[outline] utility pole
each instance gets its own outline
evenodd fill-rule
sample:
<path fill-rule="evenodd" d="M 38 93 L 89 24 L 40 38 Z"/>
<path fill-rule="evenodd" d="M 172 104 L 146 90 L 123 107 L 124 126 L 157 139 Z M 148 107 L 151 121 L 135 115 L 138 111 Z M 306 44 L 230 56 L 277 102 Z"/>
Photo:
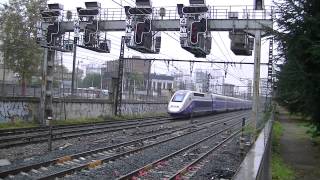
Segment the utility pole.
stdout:
<path fill-rule="evenodd" d="M 64 116 L 64 120 L 65 120 L 67 119 L 66 114 L 65 98 L 65 94 L 64 79 L 64 75 L 63 60 L 63 56 L 61 52 L 60 62 L 61 60 L 61 72 L 62 70 L 61 74 L 62 90 L 63 104 Z"/>
<path fill-rule="evenodd" d="M 74 96 L 75 94 L 75 74 L 76 60 L 77 44 L 77 39 L 78 38 L 74 37 L 73 53 L 73 63 L 72 74 L 72 78 L 71 91 L 71 95 Z"/>
<path fill-rule="evenodd" d="M 255 50 L 254 57 L 254 72 L 253 91 L 253 103 L 252 114 L 253 126 L 256 130 L 257 126 L 257 122 L 259 119 L 259 101 L 260 103 L 259 96 L 259 92 L 260 78 L 260 74 L 261 48 L 261 30 L 256 30 L 255 33 L 255 39 L 254 46 L 255 44 L 254 52 Z"/>
<path fill-rule="evenodd" d="M 6 66 L 5 55 L 3 55 L 3 73 L 2 84 L 2 88 L 1 92 L 2 92 L 0 95 L 5 96 L 6 95 L 5 88 L 5 81 L 6 71 L 5 73 L 6 69 Z"/>
<path fill-rule="evenodd" d="M 271 100 L 273 96 L 272 95 L 272 91 L 273 81 L 272 83 L 274 71 L 273 64 L 273 39 L 271 36 L 269 44 L 269 61 L 268 70 L 267 87 L 267 94 L 265 98 L 265 107 L 264 111 L 266 112 L 268 109 L 268 107 L 271 107 Z M 270 100 L 270 103 L 267 102 Z M 269 98 L 271 99 L 268 99 Z"/>
<path fill-rule="evenodd" d="M 80 25 L 79 21 L 75 21 L 74 24 L 74 34 L 73 51 L 73 61 L 72 78 L 71 91 L 71 95 L 74 96 L 75 94 L 75 74 L 76 62 L 77 46 L 77 42 L 79 38 L 80 29 Z"/>
<path fill-rule="evenodd" d="M 45 52 L 43 65 L 42 70 L 42 83 L 40 105 L 40 120 L 42 125 L 48 125 L 49 122 L 45 120 L 52 119 L 53 114 L 52 99 L 52 91 L 54 66 L 55 51 L 51 49 L 47 48 L 45 48 Z"/>
<path fill-rule="evenodd" d="M 124 52 L 125 36 L 122 36 L 121 40 L 121 44 L 119 60 L 118 73 L 118 81 L 116 85 L 116 97 L 114 101 L 114 114 L 117 116 L 121 116 L 122 112 L 121 113 L 122 101 L 122 85 L 123 75 L 124 57 Z"/>
<path fill-rule="evenodd" d="M 152 60 L 151 62 L 150 60 L 148 69 L 147 84 L 147 97 L 149 97 L 150 93 L 151 86 L 150 82 L 150 78 L 151 68 Z"/>
<path fill-rule="evenodd" d="M 48 52 L 48 48 L 45 48 L 44 55 L 44 60 L 42 64 L 42 72 L 41 85 L 41 89 L 40 106 L 40 113 L 39 111 L 40 118 L 39 120 L 41 125 L 45 126 L 45 110 L 46 92 L 46 88 L 47 70 L 47 64 Z"/>

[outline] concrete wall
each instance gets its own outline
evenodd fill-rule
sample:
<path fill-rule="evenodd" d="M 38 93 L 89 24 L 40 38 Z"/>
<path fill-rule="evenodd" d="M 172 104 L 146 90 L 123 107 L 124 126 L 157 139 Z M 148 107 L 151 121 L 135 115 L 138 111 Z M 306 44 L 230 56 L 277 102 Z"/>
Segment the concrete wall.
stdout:
<path fill-rule="evenodd" d="M 93 118 L 101 116 L 112 115 L 113 110 L 111 102 L 107 102 L 104 100 L 84 100 L 76 99 L 78 100 L 66 99 L 65 104 L 61 100 L 55 99 L 53 102 L 53 106 L 54 120 L 64 119 L 65 114 L 67 119 L 86 118 Z M 37 120 L 39 116 L 39 98 L 0 98 L 0 123 L 8 122 L 13 121 L 18 119 L 26 121 L 30 121 Z M 166 113 L 167 103 L 158 103 L 128 102 L 124 102 L 122 107 L 122 111 L 124 115 L 142 114 L 149 113 Z"/>
<path fill-rule="evenodd" d="M 25 102 L 27 101 L 1 101 L 0 99 L 0 123 L 13 121 L 17 119 L 19 119 L 27 121 L 31 121 L 37 117 L 36 109 L 38 108 L 38 103 L 36 103 L 31 101 Z"/>

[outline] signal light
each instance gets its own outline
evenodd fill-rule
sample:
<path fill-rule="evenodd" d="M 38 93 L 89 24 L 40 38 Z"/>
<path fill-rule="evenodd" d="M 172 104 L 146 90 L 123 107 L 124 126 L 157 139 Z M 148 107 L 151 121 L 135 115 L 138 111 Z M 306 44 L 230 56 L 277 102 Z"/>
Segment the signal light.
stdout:
<path fill-rule="evenodd" d="M 87 9 L 97 9 L 101 8 L 101 3 L 95 2 L 85 2 L 85 5 Z"/>
<path fill-rule="evenodd" d="M 135 15 L 139 15 L 148 14 L 152 14 L 152 8 L 129 8 L 128 12 L 130 13 L 128 14 Z"/>
<path fill-rule="evenodd" d="M 208 7 L 204 6 L 187 6 L 182 8 L 182 12 L 185 14 L 195 14 L 206 13 L 208 11 Z"/>
<path fill-rule="evenodd" d="M 193 44 L 197 44 L 198 42 L 198 34 L 201 33 L 205 33 L 207 30 L 207 25 L 206 20 L 207 19 L 203 18 L 198 22 L 193 22 L 191 25 L 191 43 Z"/>
<path fill-rule="evenodd" d="M 263 10 L 264 8 L 264 1 L 262 0 L 255 0 L 254 3 L 255 10 Z"/>
<path fill-rule="evenodd" d="M 143 22 L 139 22 L 136 24 L 135 35 L 135 43 L 138 44 L 142 44 L 143 40 L 143 37 L 144 33 L 147 33 L 151 31 L 151 24 L 150 19 L 145 19 L 145 21 Z"/>
<path fill-rule="evenodd" d="M 151 0 L 136 0 L 136 6 L 147 6 L 151 7 Z"/>
<path fill-rule="evenodd" d="M 48 4 L 48 8 L 51 10 L 63 10 L 63 6 L 64 7 L 62 4 L 56 3 L 52 3 L 54 4 Z"/>
<path fill-rule="evenodd" d="M 205 4 L 205 0 L 189 0 L 190 5 L 201 4 Z"/>

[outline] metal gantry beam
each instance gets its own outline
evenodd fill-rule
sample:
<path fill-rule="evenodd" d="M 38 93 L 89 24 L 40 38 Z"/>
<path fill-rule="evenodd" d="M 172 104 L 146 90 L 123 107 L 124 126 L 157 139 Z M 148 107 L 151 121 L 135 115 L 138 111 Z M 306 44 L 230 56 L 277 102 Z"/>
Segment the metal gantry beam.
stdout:
<path fill-rule="evenodd" d="M 270 19 L 208 19 L 208 31 L 230 31 L 239 29 L 240 30 L 262 30 L 268 28 L 272 28 L 274 22 Z M 152 20 L 153 31 L 180 31 L 180 19 L 175 19 L 173 20 Z M 103 20 L 99 22 L 99 26 L 101 31 L 125 31 L 126 25 L 125 20 Z M 74 27 L 73 22 L 67 21 L 61 23 L 61 32 L 74 32 Z M 80 28 L 84 30 L 86 23 L 82 22 L 80 24 Z"/>
<path fill-rule="evenodd" d="M 206 61 L 200 60 L 182 59 L 164 59 L 146 58 L 122 58 L 125 60 L 133 60 L 150 61 L 157 61 L 174 62 L 188 62 L 199 63 L 216 64 L 230 64 L 247 65 L 254 65 L 254 63 L 246 62 L 239 62 L 221 61 Z M 269 63 L 260 63 L 260 65 L 269 65 Z"/>

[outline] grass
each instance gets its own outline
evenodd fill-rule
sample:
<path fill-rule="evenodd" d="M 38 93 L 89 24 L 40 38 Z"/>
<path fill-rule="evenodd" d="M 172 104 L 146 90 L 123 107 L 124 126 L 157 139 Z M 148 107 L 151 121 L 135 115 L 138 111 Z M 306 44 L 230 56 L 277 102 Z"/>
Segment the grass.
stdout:
<path fill-rule="evenodd" d="M 293 170 L 288 166 L 284 163 L 280 155 L 276 153 L 273 153 L 272 156 L 272 165 L 271 163 L 272 169 L 272 180 L 294 180 L 295 178 L 295 174 Z"/>
<path fill-rule="evenodd" d="M 283 131 L 283 128 L 280 122 L 276 121 L 275 121 L 273 125 L 272 140 L 272 160 L 271 164 L 272 174 L 272 179 L 275 180 L 294 180 L 295 178 L 295 174 L 292 168 L 285 164 L 280 154 L 280 139 L 282 135 Z"/>
<path fill-rule="evenodd" d="M 38 123 L 34 122 L 29 122 L 21 120 L 15 120 L 14 122 L 0 123 L 0 129 L 9 129 L 24 128 L 28 128 L 37 127 L 39 126 Z"/>
<path fill-rule="evenodd" d="M 53 125 L 71 125 L 84 124 L 88 123 L 103 122 L 104 120 L 103 118 L 99 117 L 97 118 L 85 118 L 71 119 L 64 121 L 66 120 L 55 120 L 53 121 Z"/>
<path fill-rule="evenodd" d="M 104 119 L 109 120 L 127 120 L 134 119 L 143 118 L 150 117 L 163 116 L 167 116 L 167 114 L 165 113 L 146 113 L 144 114 L 140 114 L 130 115 L 114 116 L 105 116 Z"/>

